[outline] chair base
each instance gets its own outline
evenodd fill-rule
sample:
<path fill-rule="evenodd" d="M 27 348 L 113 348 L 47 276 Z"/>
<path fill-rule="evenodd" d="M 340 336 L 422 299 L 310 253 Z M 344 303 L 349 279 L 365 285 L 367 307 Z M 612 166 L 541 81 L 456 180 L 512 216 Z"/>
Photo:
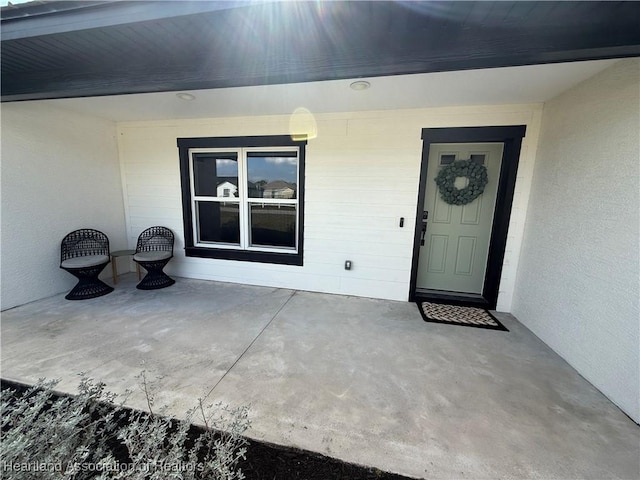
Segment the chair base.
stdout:
<path fill-rule="evenodd" d="M 65 297 L 68 300 L 84 300 L 99 297 L 113 292 L 114 288 L 101 281 L 98 277 L 99 274 L 109 262 L 98 265 L 75 269 L 60 267 L 78 278 L 78 282 L 73 288 Z"/>
<path fill-rule="evenodd" d="M 165 288 L 174 284 L 176 281 L 163 272 L 163 269 L 170 259 L 170 258 L 157 261 L 135 261 L 148 272 L 136 287 L 137 289 L 146 290 L 151 290 Z"/>

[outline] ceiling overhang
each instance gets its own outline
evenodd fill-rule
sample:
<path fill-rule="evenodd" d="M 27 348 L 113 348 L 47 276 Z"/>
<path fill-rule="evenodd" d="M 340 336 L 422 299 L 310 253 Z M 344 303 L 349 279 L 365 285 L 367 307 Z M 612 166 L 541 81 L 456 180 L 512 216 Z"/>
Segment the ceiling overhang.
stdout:
<path fill-rule="evenodd" d="M 87 2 L 35 2 L 2 8 L 2 101 L 80 97 L 294 83 L 368 77 L 437 72 L 640 56 L 640 2 L 488 2 L 353 2 L 331 1 L 316 2 L 160 1 L 95 1 Z"/>

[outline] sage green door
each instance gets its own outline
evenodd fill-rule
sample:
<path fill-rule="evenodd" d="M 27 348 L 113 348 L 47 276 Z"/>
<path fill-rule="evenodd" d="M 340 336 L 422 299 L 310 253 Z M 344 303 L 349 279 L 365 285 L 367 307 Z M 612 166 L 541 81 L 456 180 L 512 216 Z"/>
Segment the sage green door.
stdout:
<path fill-rule="evenodd" d="M 424 237 L 424 243 L 420 248 L 416 288 L 420 290 L 437 290 L 473 294 L 482 294 L 487 265 L 488 254 L 503 150 L 503 143 L 442 143 L 431 144 L 429 152 L 424 211 L 428 212 Z M 434 179 L 440 170 L 455 161 L 469 159 L 486 167 L 489 181 L 482 194 L 466 205 L 452 205 L 443 200 Z M 460 190 L 470 182 L 466 177 L 457 177 L 454 186 Z"/>

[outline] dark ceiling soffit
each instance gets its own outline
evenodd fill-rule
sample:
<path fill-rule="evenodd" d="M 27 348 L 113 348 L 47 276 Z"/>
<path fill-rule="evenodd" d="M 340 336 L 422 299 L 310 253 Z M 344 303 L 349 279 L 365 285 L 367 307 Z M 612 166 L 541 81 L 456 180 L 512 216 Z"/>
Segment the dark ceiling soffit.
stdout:
<path fill-rule="evenodd" d="M 292 83 L 515 66 L 640 56 L 640 2 L 274 2 L 96 2 L 94 6 L 21 17 L 2 19 L 2 101 L 81 97 Z M 14 25 L 8 34 L 23 36 L 5 41 L 5 26 Z M 39 32 L 64 28 L 63 32 L 44 35 Z M 32 33 L 24 28 L 34 21 Z M 192 8 L 203 9 L 194 14 Z"/>
<path fill-rule="evenodd" d="M 32 3 L 38 3 L 31 7 L 29 2 L 22 9 L 20 4 L 9 8 L 2 7 L 0 38 L 3 41 L 28 38 L 98 28 L 122 25 L 187 15 L 193 15 L 223 10 L 240 6 L 247 6 L 247 2 L 232 1 L 112 1 L 80 1 Z"/>
<path fill-rule="evenodd" d="M 296 71 L 292 70 L 264 77 L 233 75 L 218 76 L 215 71 L 205 72 L 198 70 L 191 71 L 186 68 L 179 72 L 163 70 L 154 72 L 148 69 L 144 72 L 136 72 L 133 67 L 119 71 L 99 72 L 76 72 L 54 75 L 50 72 L 36 72 L 22 75 L 17 79 L 10 75 L 2 75 L 2 102 L 71 98 L 96 97 L 104 96 L 244 87 L 377 77 L 520 66 L 635 57 L 640 56 L 640 47 L 616 47 L 589 51 L 554 52 L 543 54 L 528 54 L 471 60 L 454 58 L 436 61 L 413 62 L 409 65 L 393 64 L 382 64 L 363 67 L 357 65 L 335 68 L 330 71 L 321 68 Z"/>

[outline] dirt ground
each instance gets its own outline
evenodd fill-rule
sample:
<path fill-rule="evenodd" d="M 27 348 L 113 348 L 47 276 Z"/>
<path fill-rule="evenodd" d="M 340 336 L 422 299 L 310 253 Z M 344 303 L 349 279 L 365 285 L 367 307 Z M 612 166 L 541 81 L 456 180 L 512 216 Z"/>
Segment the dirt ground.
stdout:
<path fill-rule="evenodd" d="M 315 453 L 291 448 L 251 441 L 247 447 L 247 458 L 239 465 L 247 480 L 408 480 L 408 477 L 384 472 L 379 470 L 346 463 L 338 460 Z"/>

